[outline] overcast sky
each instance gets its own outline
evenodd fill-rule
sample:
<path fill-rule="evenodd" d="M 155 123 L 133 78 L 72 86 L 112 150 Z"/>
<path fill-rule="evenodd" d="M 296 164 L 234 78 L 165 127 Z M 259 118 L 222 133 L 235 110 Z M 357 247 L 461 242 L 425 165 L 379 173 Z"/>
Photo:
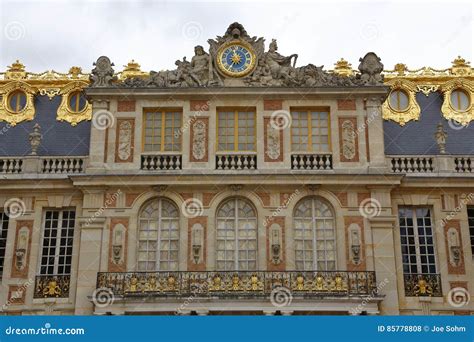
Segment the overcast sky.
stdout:
<path fill-rule="evenodd" d="M 413 69 L 427 65 L 439 68 L 450 67 L 452 59 L 460 55 L 472 62 L 474 29 L 472 1 L 448 1 L 444 2 L 424 1 L 373 1 L 369 2 L 329 1 L 298 2 L 258 1 L 229 2 L 225 1 L 204 2 L 200 1 L 127 1 L 123 0 L 77 1 L 22 1 L 0 0 L 0 70 L 5 70 L 17 57 L 27 66 L 27 70 L 39 72 L 48 69 L 66 71 L 73 65 L 82 67 L 84 71 L 90 71 L 97 57 L 104 54 L 110 57 L 119 71 L 132 58 L 139 62 L 144 70 L 158 70 L 174 68 L 174 61 L 187 55 L 189 61 L 193 54 L 193 47 L 198 44 L 208 48 L 207 39 L 223 34 L 230 23 L 237 21 L 243 24 L 249 34 L 266 38 L 266 48 L 273 37 L 278 40 L 279 52 L 285 55 L 299 54 L 298 65 L 311 63 L 329 68 L 342 56 L 357 67 L 359 58 L 369 51 L 374 51 L 381 57 L 386 69 L 392 69 L 395 63 L 403 62 Z"/>

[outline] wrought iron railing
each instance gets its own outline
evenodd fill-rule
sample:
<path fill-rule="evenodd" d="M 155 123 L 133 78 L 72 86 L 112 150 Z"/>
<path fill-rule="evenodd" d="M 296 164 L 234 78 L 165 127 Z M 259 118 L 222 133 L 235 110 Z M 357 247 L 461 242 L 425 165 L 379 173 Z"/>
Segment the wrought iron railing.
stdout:
<path fill-rule="evenodd" d="M 230 271 L 220 272 L 214 271 L 190 272 L 185 271 L 181 272 L 99 272 L 97 279 L 97 288 L 106 288 L 111 290 L 115 296 L 156 296 L 177 297 L 193 295 L 203 297 L 263 297 L 270 296 L 274 290 L 283 287 L 289 290 L 293 296 L 312 297 L 339 296 L 365 296 L 377 294 L 375 272 L 363 271 L 332 271 L 310 272 L 286 271 L 277 272 L 263 271 L 250 271 L 240 272 Z"/>
<path fill-rule="evenodd" d="M 420 296 L 438 297 L 442 297 L 441 277 L 440 274 L 404 274 L 404 278 L 405 296 L 409 297 L 411 296 L 422 297 Z"/>
<path fill-rule="evenodd" d="M 69 298 L 70 279 L 70 275 L 40 275 L 35 277 L 35 283 L 34 298 Z"/>

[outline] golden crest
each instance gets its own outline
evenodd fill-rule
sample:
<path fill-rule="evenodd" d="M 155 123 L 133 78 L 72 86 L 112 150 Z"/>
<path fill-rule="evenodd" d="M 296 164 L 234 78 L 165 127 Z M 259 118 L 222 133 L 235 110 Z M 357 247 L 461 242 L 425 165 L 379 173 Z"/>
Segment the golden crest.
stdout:
<path fill-rule="evenodd" d="M 416 85 L 412 82 L 407 80 L 401 79 L 394 79 L 385 83 L 391 86 L 391 91 L 401 90 L 405 92 L 408 98 L 408 104 L 406 108 L 402 109 L 397 109 L 390 105 L 390 95 L 385 101 L 382 106 L 382 111 L 383 119 L 387 120 L 391 120 L 403 126 L 408 122 L 412 120 L 419 121 L 421 110 L 416 100 L 415 95 L 417 90 Z"/>
<path fill-rule="evenodd" d="M 13 126 L 23 121 L 29 121 L 33 120 L 35 114 L 34 99 L 35 89 L 27 83 L 20 81 L 12 81 L 0 87 L 0 94 L 2 98 L 0 109 L 0 120 L 5 121 Z M 23 108 L 16 110 L 10 106 L 10 102 L 11 98 L 14 94 L 18 94 L 20 97 L 24 97 L 25 102 Z"/>
<path fill-rule="evenodd" d="M 70 96 L 77 92 L 82 92 L 84 88 L 88 85 L 87 82 L 81 81 L 75 81 L 68 84 L 62 88 L 59 94 L 62 96 L 62 100 L 58 108 L 57 113 L 57 121 L 64 121 L 68 122 L 73 126 L 77 125 L 80 122 L 86 120 L 91 120 L 92 116 L 92 108 L 90 104 L 86 101 L 85 105 L 82 109 L 77 111 L 70 107 Z"/>

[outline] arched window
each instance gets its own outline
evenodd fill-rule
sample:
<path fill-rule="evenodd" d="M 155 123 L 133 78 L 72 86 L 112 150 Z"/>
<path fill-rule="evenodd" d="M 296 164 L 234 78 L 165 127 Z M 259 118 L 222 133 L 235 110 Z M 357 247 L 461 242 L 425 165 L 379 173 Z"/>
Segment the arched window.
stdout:
<path fill-rule="evenodd" d="M 308 197 L 299 202 L 294 213 L 294 230 L 295 250 L 296 254 L 295 261 L 297 270 L 305 270 L 309 271 L 318 270 L 335 270 L 336 266 L 335 226 L 334 214 L 328 204 L 316 197 Z"/>
<path fill-rule="evenodd" d="M 162 198 L 157 198 L 146 204 L 139 217 L 139 226 L 138 267 L 138 271 L 174 271 L 178 270 L 179 236 L 179 212 L 176 206 L 169 200 Z"/>
<path fill-rule="evenodd" d="M 217 270 L 227 271 L 228 270 L 256 270 L 257 266 L 257 220 L 256 213 L 252 205 L 246 200 L 239 198 L 232 198 L 223 203 L 217 212 L 217 237 L 216 260 Z"/>

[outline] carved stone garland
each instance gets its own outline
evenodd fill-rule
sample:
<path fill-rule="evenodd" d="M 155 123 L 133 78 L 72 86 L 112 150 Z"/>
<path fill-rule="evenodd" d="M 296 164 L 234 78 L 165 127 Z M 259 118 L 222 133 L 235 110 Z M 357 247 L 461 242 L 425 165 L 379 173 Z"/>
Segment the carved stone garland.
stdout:
<path fill-rule="evenodd" d="M 192 127 L 193 131 L 193 138 L 192 153 L 195 160 L 201 160 L 205 158 L 206 152 L 206 123 L 200 120 L 199 120 L 194 123 Z"/>

